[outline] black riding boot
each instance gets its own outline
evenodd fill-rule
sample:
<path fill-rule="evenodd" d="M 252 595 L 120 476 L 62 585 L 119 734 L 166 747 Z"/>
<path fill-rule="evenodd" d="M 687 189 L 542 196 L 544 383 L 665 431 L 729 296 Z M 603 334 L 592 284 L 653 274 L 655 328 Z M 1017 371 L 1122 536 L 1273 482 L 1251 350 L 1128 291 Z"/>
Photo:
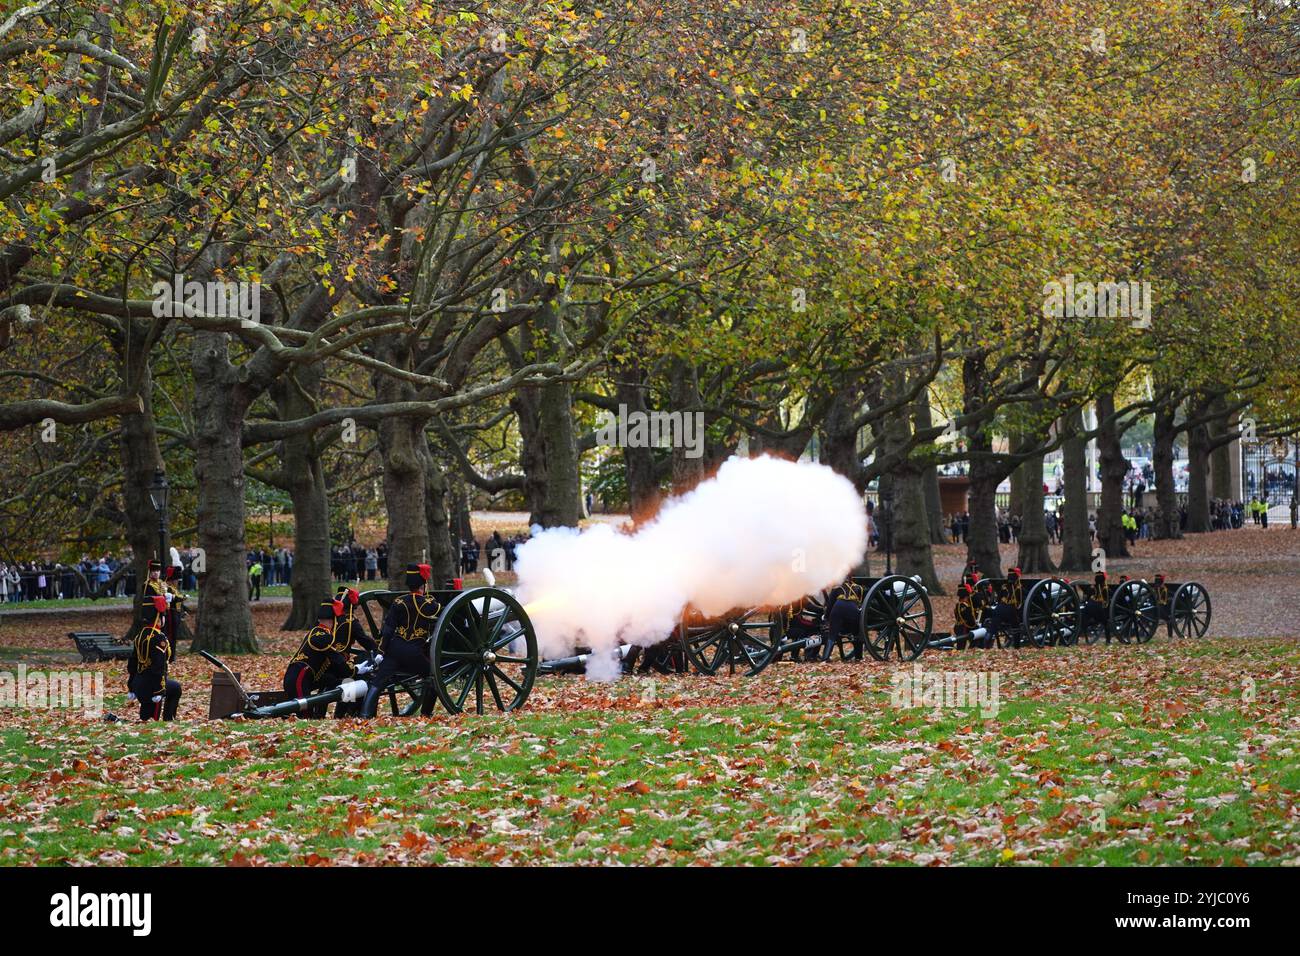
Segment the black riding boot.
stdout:
<path fill-rule="evenodd" d="M 361 711 L 359 716 L 363 719 L 370 719 L 375 717 L 382 689 L 378 686 L 370 686 L 361 705 Z"/>

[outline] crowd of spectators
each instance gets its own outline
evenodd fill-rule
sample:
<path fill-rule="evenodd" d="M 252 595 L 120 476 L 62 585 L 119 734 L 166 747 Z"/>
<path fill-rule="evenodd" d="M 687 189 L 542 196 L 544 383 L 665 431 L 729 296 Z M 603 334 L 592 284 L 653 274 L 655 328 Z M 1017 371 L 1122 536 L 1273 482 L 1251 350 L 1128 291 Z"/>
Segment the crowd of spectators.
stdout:
<path fill-rule="evenodd" d="M 464 574 L 476 572 L 480 568 L 480 564 L 495 571 L 509 571 L 514 569 L 517 548 L 529 539 L 529 535 L 522 532 L 504 538 L 498 530 L 481 542 L 473 539 L 459 541 L 460 561 L 460 573 Z"/>
<path fill-rule="evenodd" d="M 0 603 L 16 603 L 39 600 L 58 600 L 90 597 L 93 590 L 102 591 L 107 586 L 107 596 L 122 596 L 135 594 L 135 575 L 128 567 L 122 575 L 117 572 L 130 562 L 129 554 L 122 557 L 107 555 L 94 558 L 87 554 L 75 563 L 58 562 L 46 560 L 0 561 Z"/>

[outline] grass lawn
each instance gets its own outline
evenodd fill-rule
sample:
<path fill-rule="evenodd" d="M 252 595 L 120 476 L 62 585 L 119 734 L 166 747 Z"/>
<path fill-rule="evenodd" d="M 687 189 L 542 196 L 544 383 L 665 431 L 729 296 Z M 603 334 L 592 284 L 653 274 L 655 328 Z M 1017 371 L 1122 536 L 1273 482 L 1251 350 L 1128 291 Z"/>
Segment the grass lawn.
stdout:
<path fill-rule="evenodd" d="M 527 708 L 517 715 L 344 722 L 211 723 L 195 719 L 166 726 L 98 722 L 58 712 L 8 711 L 0 718 L 0 863 L 115 863 L 552 862 L 701 863 L 1243 864 L 1300 862 L 1300 723 L 1295 694 L 1300 647 L 1292 640 L 1211 640 L 1195 644 L 1158 641 L 1146 646 L 926 655 L 926 671 L 981 668 L 1000 677 L 1000 710 L 987 720 L 972 710 L 891 707 L 891 676 L 913 673 L 908 665 L 776 665 L 755 679 L 678 677 L 595 685 L 576 678 L 541 678 Z M 121 695 L 109 695 L 108 708 L 126 714 Z"/>

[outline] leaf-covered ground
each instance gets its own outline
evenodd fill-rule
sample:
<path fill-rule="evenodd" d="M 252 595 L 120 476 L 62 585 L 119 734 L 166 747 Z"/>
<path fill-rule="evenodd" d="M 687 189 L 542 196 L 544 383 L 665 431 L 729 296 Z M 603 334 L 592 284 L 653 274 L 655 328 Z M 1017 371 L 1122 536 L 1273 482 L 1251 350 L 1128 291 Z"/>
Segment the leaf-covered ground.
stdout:
<path fill-rule="evenodd" d="M 0 863 L 649 863 L 1300 864 L 1300 710 L 1296 703 L 1300 661 L 1300 535 L 1274 529 L 1199 537 L 1197 551 L 1186 542 L 1147 544 L 1122 571 L 1148 575 L 1156 569 L 1206 582 L 1215 602 L 1213 638 L 1172 643 L 1163 631 L 1151 645 L 925 654 L 924 671 L 976 671 L 999 677 L 999 713 L 986 719 L 973 709 L 900 709 L 891 702 L 892 677 L 911 668 L 876 664 L 774 665 L 757 678 L 626 678 L 612 685 L 543 676 L 523 712 L 508 716 L 237 724 L 205 721 L 211 669 L 200 659 L 184 655 L 174 669 L 186 688 L 178 723 L 168 726 L 97 722 L 69 712 L 0 709 Z M 26 665 L 104 671 L 110 709 L 126 715 L 122 664 L 80 665 L 69 654 L 69 629 L 119 629 L 121 614 L 91 621 L 83 614 L 0 618 L 0 671 Z M 251 687 L 275 687 L 297 636 L 276 630 L 286 607 L 254 611 L 264 653 L 231 661 Z M 936 559 L 947 582 L 961 566 L 958 548 L 940 548 Z M 936 599 L 940 626 L 950 613 L 951 598 Z"/>
<path fill-rule="evenodd" d="M 9 712 L 0 717 L 0 863 L 286 863 L 473 862 L 777 863 L 1300 863 L 1300 720 L 1295 703 L 1300 654 L 1292 641 L 1221 639 L 1175 645 L 1164 640 L 1145 646 L 935 656 L 922 661 L 928 669 L 987 668 L 1000 674 L 1000 711 L 988 720 L 969 710 L 898 709 L 891 705 L 890 665 L 778 665 L 753 680 L 688 677 L 596 685 L 574 678 L 543 678 L 526 710 L 514 716 L 242 724 L 185 720 L 171 726 L 101 723 L 57 713 Z"/>

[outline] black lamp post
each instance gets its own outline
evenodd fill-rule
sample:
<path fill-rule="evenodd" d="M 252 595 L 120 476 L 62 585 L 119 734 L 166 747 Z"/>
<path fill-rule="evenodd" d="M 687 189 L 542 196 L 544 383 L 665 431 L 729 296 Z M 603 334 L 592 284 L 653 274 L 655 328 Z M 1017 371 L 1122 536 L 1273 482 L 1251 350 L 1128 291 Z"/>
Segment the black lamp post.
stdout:
<path fill-rule="evenodd" d="M 893 493 L 891 489 L 880 492 L 880 500 L 882 516 L 884 520 L 884 537 L 887 565 L 886 571 L 887 575 L 892 574 L 892 513 Z"/>
<path fill-rule="evenodd" d="M 159 523 L 158 527 L 159 543 L 158 558 L 161 566 L 164 562 L 170 563 L 170 555 L 166 547 L 167 537 L 167 508 L 169 492 L 169 487 L 163 470 L 159 467 L 155 472 L 149 492 L 152 505 L 158 514 Z"/>

